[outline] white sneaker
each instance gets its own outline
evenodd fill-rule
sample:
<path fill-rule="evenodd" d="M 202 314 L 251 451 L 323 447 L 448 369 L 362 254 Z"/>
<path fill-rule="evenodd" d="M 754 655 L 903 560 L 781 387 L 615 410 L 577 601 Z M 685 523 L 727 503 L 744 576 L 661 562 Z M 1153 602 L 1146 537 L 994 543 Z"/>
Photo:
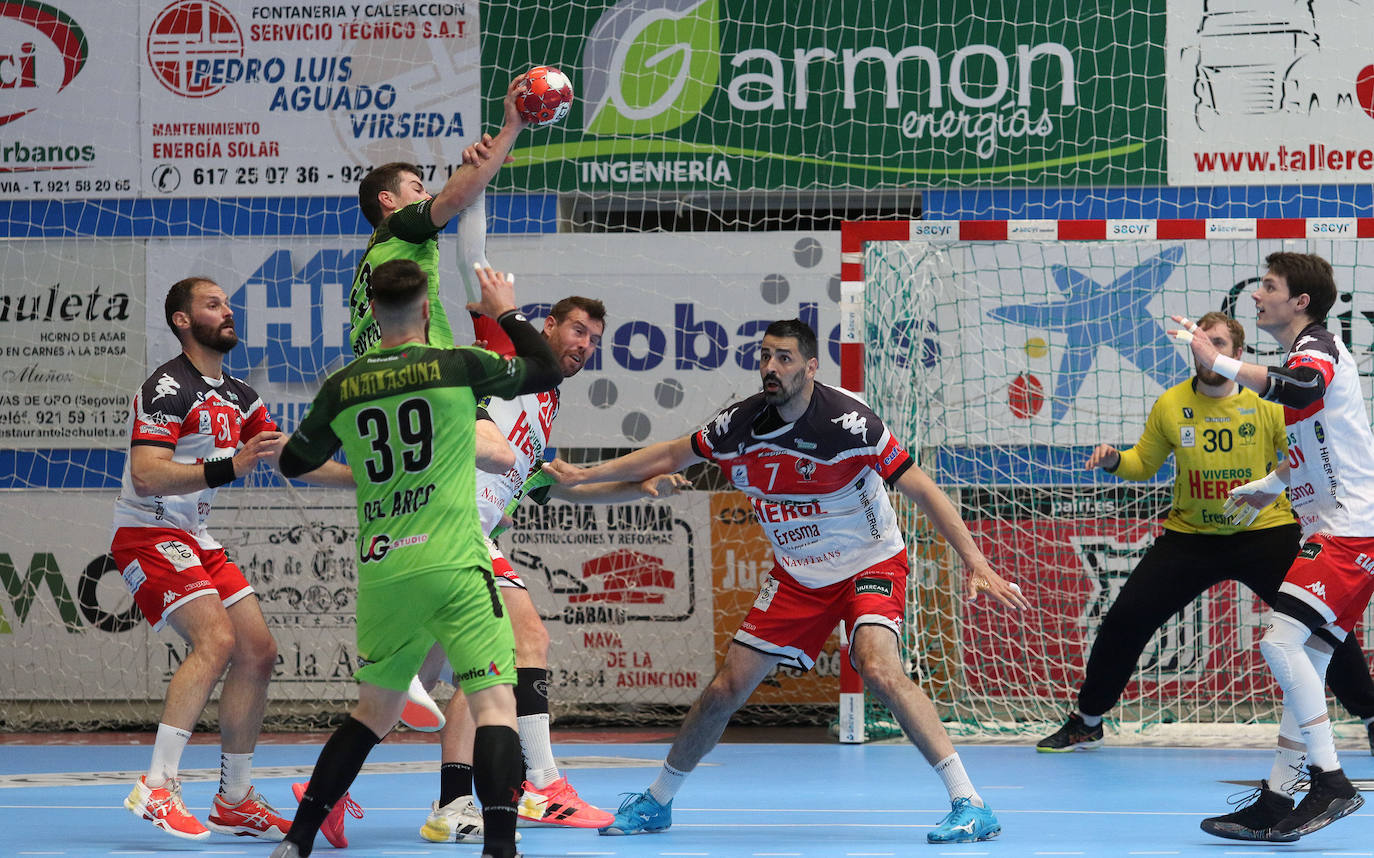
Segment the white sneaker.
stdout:
<path fill-rule="evenodd" d="M 437 732 L 444 727 L 446 720 L 441 709 L 425 689 L 418 676 L 412 678 L 407 694 L 407 701 L 400 718 L 402 723 L 414 730 L 424 732 Z"/>
<path fill-rule="evenodd" d="M 420 830 L 421 837 L 428 841 L 439 843 L 482 843 L 484 839 L 483 819 L 480 810 L 476 807 L 473 796 L 461 796 L 441 808 L 437 801 L 433 802 L 431 813 Z M 517 831 L 515 838 L 517 842 L 521 839 Z"/>

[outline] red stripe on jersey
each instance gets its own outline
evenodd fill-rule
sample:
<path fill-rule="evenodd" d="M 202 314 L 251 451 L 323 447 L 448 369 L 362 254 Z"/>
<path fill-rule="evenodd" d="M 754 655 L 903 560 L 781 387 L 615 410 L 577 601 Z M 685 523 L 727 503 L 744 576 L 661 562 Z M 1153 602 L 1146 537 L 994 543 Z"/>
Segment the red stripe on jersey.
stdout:
<path fill-rule="evenodd" d="M 1300 352 L 1291 356 L 1286 364 L 1287 368 L 1308 367 L 1316 369 L 1322 376 L 1326 383 L 1330 384 L 1335 374 L 1335 364 L 1323 355 L 1311 352 Z"/>
<path fill-rule="evenodd" d="M 473 321 L 475 341 L 484 341 L 487 349 L 508 358 L 515 356 L 514 345 L 496 320 L 481 314 L 470 314 Z"/>
<path fill-rule="evenodd" d="M 1284 406 L 1285 424 L 1289 426 L 1296 424 L 1321 412 L 1324 407 L 1324 399 L 1320 399 L 1301 409 L 1295 409 Z"/>
<path fill-rule="evenodd" d="M 883 448 L 877 460 L 872 463 L 874 470 L 886 480 L 890 480 L 895 472 L 905 464 L 909 455 L 895 437 L 889 434 L 887 443 Z"/>

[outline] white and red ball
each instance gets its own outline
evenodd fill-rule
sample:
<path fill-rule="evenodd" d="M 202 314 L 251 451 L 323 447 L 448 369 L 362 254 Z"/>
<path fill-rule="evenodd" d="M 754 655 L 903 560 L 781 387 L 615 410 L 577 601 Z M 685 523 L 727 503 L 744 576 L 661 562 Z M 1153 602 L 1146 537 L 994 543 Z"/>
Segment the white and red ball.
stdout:
<path fill-rule="evenodd" d="M 553 67 L 537 66 L 529 71 L 516 98 L 518 109 L 523 119 L 532 124 L 546 126 L 557 122 L 568 114 L 574 96 L 570 81 L 566 75 Z"/>

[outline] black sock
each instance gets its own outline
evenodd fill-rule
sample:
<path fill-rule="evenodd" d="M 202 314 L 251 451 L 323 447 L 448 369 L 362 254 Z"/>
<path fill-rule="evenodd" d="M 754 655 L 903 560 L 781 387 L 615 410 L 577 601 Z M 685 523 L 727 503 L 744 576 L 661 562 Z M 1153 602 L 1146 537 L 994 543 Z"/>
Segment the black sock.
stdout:
<path fill-rule="evenodd" d="M 485 834 L 483 854 L 496 858 L 512 858 L 515 854 L 515 833 L 517 808 L 523 776 L 518 735 L 515 730 L 502 726 L 481 726 L 476 729 L 473 768 L 476 793 L 481 803 Z"/>
<path fill-rule="evenodd" d="M 337 801 L 343 797 L 356 777 L 369 753 L 381 740 L 366 725 L 349 716 L 330 738 L 321 751 L 305 793 L 302 797 L 286 839 L 296 844 L 303 858 L 310 855 L 314 840 L 322 823 Z"/>
<path fill-rule="evenodd" d="M 545 714 L 549 713 L 548 694 L 548 671 L 543 668 L 518 667 L 515 691 L 517 717 Z"/>
<path fill-rule="evenodd" d="M 458 763 L 442 763 L 440 771 L 441 779 L 441 789 L 439 802 L 441 807 L 447 806 L 456 799 L 473 794 L 473 768 L 470 764 Z"/>

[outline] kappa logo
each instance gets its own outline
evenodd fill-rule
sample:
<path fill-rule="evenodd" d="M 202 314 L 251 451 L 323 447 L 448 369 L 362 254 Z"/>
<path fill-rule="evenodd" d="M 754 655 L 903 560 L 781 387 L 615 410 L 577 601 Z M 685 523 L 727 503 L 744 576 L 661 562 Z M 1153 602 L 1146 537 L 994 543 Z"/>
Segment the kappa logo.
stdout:
<path fill-rule="evenodd" d="M 1301 337 L 1293 346 L 1292 351 L 1300 351 L 1306 344 L 1317 342 L 1317 338 L 1311 335 Z"/>
<path fill-rule="evenodd" d="M 1306 588 L 1322 599 L 1326 599 L 1326 589 L 1323 582 L 1317 581 L 1305 586 Z"/>
<path fill-rule="evenodd" d="M 736 412 L 738 408 L 733 408 L 729 410 L 721 412 L 714 420 L 714 432 L 719 435 L 723 435 L 728 433 L 733 416 Z"/>
<path fill-rule="evenodd" d="M 177 600 L 177 595 L 172 591 L 165 591 L 162 602 L 164 608 L 175 601 Z"/>
<path fill-rule="evenodd" d="M 156 391 L 157 395 L 153 397 L 152 401 L 156 401 L 164 396 L 173 395 L 179 390 L 180 384 L 165 372 L 156 383 Z"/>
<path fill-rule="evenodd" d="M 852 411 L 831 420 L 831 422 L 840 424 L 842 429 L 846 430 L 853 434 L 862 438 L 867 443 L 866 432 L 867 432 L 866 421 L 866 417 L 861 417 L 857 411 Z"/>

